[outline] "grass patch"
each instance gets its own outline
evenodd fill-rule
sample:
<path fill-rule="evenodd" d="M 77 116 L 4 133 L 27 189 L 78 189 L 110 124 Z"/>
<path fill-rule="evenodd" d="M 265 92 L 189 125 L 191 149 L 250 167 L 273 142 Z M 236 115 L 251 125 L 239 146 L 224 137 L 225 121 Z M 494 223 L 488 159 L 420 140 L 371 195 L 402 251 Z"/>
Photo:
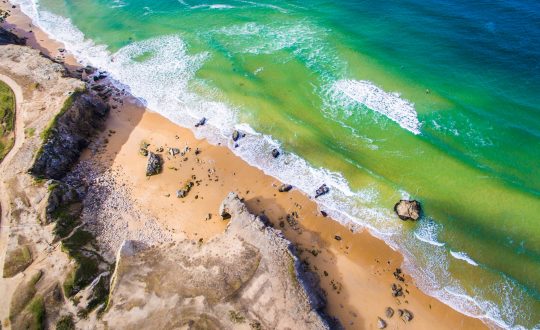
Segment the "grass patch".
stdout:
<path fill-rule="evenodd" d="M 34 136 L 35 134 L 35 128 L 31 127 L 25 128 L 25 132 L 24 130 L 26 136 L 30 138 Z"/>
<path fill-rule="evenodd" d="M 5 82 L 0 81 L 0 162 L 11 149 L 14 143 L 14 131 L 13 133 L 15 122 L 15 109 L 16 105 L 15 100 L 15 96 L 13 92 L 9 86 Z"/>
<path fill-rule="evenodd" d="M 61 239 L 67 237 L 79 223 L 79 217 L 74 215 L 72 209 L 76 207 L 80 209 L 80 203 L 75 203 L 78 205 L 70 205 L 66 207 L 62 207 L 54 211 L 52 215 L 53 219 L 55 219 L 55 226 L 52 232 L 55 234 L 56 238 Z"/>
<path fill-rule="evenodd" d="M 30 325 L 27 329 L 44 329 L 43 323 L 45 315 L 45 309 L 43 299 L 44 298 L 40 296 L 36 296 L 28 306 L 28 311 L 31 316 L 31 320 Z"/>
<path fill-rule="evenodd" d="M 57 321 L 56 326 L 56 330 L 73 330 L 75 329 L 75 325 L 73 319 L 74 318 L 70 315 L 64 315 Z"/>
<path fill-rule="evenodd" d="M 23 245 L 14 250 L 7 253 L 6 258 L 4 264 L 4 270 L 3 274 L 4 278 L 12 277 L 27 268 L 32 262 L 32 255 L 30 250 L 27 245 Z"/>
<path fill-rule="evenodd" d="M 245 321 L 245 317 L 241 314 L 240 313 L 233 310 L 230 310 L 229 312 L 229 316 L 230 320 L 234 323 L 244 323 Z"/>
<path fill-rule="evenodd" d="M 41 132 L 40 136 L 42 139 L 44 143 L 51 137 L 54 132 L 54 130 L 60 117 L 72 106 L 76 98 L 81 94 L 82 94 L 82 91 L 76 91 L 70 95 L 66 100 L 63 105 L 61 109 L 53 118 L 49 123 L 45 129 Z"/>
<path fill-rule="evenodd" d="M 66 100 L 63 105 L 61 109 L 53 118 L 49 123 L 45 129 L 39 134 L 42 139 L 42 144 L 36 155 L 38 159 L 43 152 L 43 148 L 46 142 L 51 138 L 54 133 L 59 119 L 73 104 L 77 97 L 85 92 L 85 88 L 81 88 L 75 90 Z"/>
<path fill-rule="evenodd" d="M 21 313 L 36 294 L 36 290 L 35 286 L 41 277 L 43 272 L 39 271 L 30 278 L 31 279 L 22 283 L 17 287 L 15 291 L 12 299 L 10 305 L 9 319 L 13 322 L 17 316 Z"/>
<path fill-rule="evenodd" d="M 64 293 L 67 297 L 71 297 L 92 282 L 92 280 L 99 274 L 99 262 L 96 256 L 91 252 L 84 250 L 84 246 L 95 240 L 92 234 L 81 229 L 77 229 L 70 237 L 62 241 L 62 250 L 75 260 L 76 264 L 74 269 L 68 274 L 63 284 Z"/>

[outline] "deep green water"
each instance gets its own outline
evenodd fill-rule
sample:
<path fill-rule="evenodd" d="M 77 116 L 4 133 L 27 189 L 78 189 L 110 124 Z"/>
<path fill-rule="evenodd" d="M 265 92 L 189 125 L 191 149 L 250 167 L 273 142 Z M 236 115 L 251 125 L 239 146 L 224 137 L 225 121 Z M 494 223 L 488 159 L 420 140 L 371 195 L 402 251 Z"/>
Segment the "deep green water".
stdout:
<path fill-rule="evenodd" d="M 82 61 L 101 67 L 147 102 L 149 107 L 186 126 L 206 115 L 210 125 L 197 133 L 215 142 L 225 142 L 234 127 L 265 134 L 249 134 L 234 151 L 265 171 L 310 193 L 325 181 L 331 186 L 331 193 L 320 199 L 321 206 L 340 221 L 352 221 L 371 228 L 374 233 L 402 251 L 408 259 L 406 266 L 424 290 L 462 311 L 510 327 L 540 328 L 540 5 L 532 1 L 481 2 L 424 0 L 386 1 L 253 1 L 225 0 L 217 2 L 185 1 L 40 0 L 40 7 L 30 7 L 28 0 L 18 0 L 44 29 L 67 45 Z M 399 222 L 390 210 L 397 199 L 408 195 L 423 202 L 424 218 L 416 224 Z M 288 154 L 276 161 L 268 156 L 275 142 Z M 390 113 L 404 115 L 400 120 Z M 70 18 L 71 23 L 54 15 Z"/>

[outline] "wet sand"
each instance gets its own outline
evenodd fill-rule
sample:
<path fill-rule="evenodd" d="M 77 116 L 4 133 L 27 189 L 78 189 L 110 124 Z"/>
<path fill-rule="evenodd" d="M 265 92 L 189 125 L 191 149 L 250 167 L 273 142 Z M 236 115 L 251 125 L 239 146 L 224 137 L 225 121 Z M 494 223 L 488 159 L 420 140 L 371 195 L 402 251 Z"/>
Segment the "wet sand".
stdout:
<path fill-rule="evenodd" d="M 481 321 L 462 314 L 417 289 L 412 279 L 405 274 L 405 282 L 398 281 L 392 273 L 402 264 L 402 256 L 366 231 L 355 233 L 328 217 L 322 216 L 315 203 L 310 197 L 294 189 L 286 194 L 278 192 L 280 182 L 249 165 L 225 147 L 212 145 L 205 141 L 196 139 L 190 129 L 182 128 L 158 114 L 147 110 L 129 96 L 111 112 L 105 131 L 99 138 L 106 142 L 106 147 L 98 152 L 87 151 L 83 157 L 96 157 L 101 165 L 122 174 L 116 180 L 128 186 L 139 207 L 157 218 L 164 228 L 192 239 L 205 241 L 222 232 L 228 223 L 218 215 L 219 205 L 228 192 L 234 191 L 244 198 L 251 212 L 266 215 L 274 226 L 282 229 L 286 237 L 302 250 L 301 258 L 321 277 L 321 285 L 327 294 L 328 302 L 327 313 L 338 318 L 346 329 L 377 328 L 377 317 L 385 318 L 389 329 L 413 328 L 418 329 L 456 329 L 477 329 L 486 327 Z M 36 27 L 30 26 L 29 19 L 16 10 L 9 8 L 12 12 L 7 25 L 19 33 L 24 32 L 29 38 L 27 43 L 51 57 L 56 57 L 62 45 L 50 39 Z M 150 152 L 163 147 L 164 170 L 160 175 L 146 177 L 145 172 L 147 159 L 138 153 L 142 141 L 148 142 Z M 196 183 L 186 198 L 177 198 L 175 192 L 189 181 Z M 397 314 L 398 309 L 407 309 L 413 313 L 415 319 L 405 323 Z M 183 156 L 170 156 L 167 152 L 169 147 L 182 149 L 187 146 L 192 149 Z M 395 283 L 403 287 L 404 296 L 393 298 L 391 286 Z M 391 306 L 396 312 L 392 318 L 387 318 L 384 311 Z M 66 64 L 77 65 L 71 56 L 65 56 Z M 6 3 L 1 3 L 0 8 L 6 9 Z M 294 211 L 298 215 L 288 218 Z"/>

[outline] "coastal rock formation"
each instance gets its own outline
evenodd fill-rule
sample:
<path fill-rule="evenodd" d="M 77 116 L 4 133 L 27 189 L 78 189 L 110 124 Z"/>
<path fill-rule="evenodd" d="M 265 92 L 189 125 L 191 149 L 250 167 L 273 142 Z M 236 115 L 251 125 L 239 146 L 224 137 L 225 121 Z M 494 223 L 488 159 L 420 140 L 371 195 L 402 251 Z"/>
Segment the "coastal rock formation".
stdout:
<path fill-rule="evenodd" d="M 18 45 L 23 45 L 25 44 L 25 40 L 16 36 L 16 35 L 8 31 L 1 27 L 0 28 L 0 45 L 7 45 L 11 44 Z"/>
<path fill-rule="evenodd" d="M 45 142 L 39 151 L 33 164 L 29 172 L 36 176 L 60 180 L 78 159 L 82 150 L 88 146 L 90 139 L 100 128 L 109 110 L 109 106 L 103 102 L 100 98 L 89 93 L 85 93 L 81 91 L 75 91 L 66 101 L 59 114 L 56 116 L 42 135 Z"/>
<path fill-rule="evenodd" d="M 324 307 L 325 301 L 314 276 L 304 270 L 292 246 L 279 231 L 267 226 L 259 217 L 250 214 L 236 194 L 230 193 L 221 206 L 232 216 L 226 232 L 206 243 L 186 241 L 155 246 L 147 246 L 134 241 L 126 241 L 119 250 L 112 284 L 108 310 L 103 319 L 111 328 L 179 328 L 187 326 L 194 328 L 221 329 L 253 328 L 258 329 L 330 329 L 330 324 L 319 311 Z"/>
<path fill-rule="evenodd" d="M 415 200 L 410 201 L 408 200 L 401 200 L 394 205 L 394 210 L 398 216 L 401 220 L 418 220 L 420 216 L 421 211 L 421 207 L 419 202 Z"/>

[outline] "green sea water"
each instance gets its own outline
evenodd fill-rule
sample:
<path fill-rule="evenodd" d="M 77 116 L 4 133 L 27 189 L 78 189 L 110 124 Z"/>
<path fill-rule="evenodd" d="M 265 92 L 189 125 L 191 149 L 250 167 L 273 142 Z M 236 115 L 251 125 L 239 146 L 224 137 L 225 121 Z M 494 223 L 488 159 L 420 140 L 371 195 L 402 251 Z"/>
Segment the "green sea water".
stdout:
<path fill-rule="evenodd" d="M 406 255 L 406 269 L 416 278 L 421 288 L 459 310 L 504 327 L 540 328 L 540 6 L 531 1 L 481 2 L 424 0 L 386 1 L 261 1 L 225 0 L 221 1 L 67 0 L 16 1 L 43 29 L 62 41 L 80 59 L 110 72 L 113 78 L 126 85 L 152 109 L 186 126 L 203 116 L 209 117 L 209 127 L 198 133 L 212 141 L 228 142 L 237 154 L 276 177 L 294 184 L 310 195 L 321 183 L 328 183 L 332 192 L 319 200 L 322 208 L 341 221 L 352 221 L 370 229 Z M 417 224 L 398 221 L 391 210 L 395 201 L 408 196 L 422 201 L 424 216 Z M 228 139 L 233 128 L 241 128 L 249 134 L 236 149 Z M 278 161 L 269 157 L 269 151 L 277 145 L 286 153 Z"/>

